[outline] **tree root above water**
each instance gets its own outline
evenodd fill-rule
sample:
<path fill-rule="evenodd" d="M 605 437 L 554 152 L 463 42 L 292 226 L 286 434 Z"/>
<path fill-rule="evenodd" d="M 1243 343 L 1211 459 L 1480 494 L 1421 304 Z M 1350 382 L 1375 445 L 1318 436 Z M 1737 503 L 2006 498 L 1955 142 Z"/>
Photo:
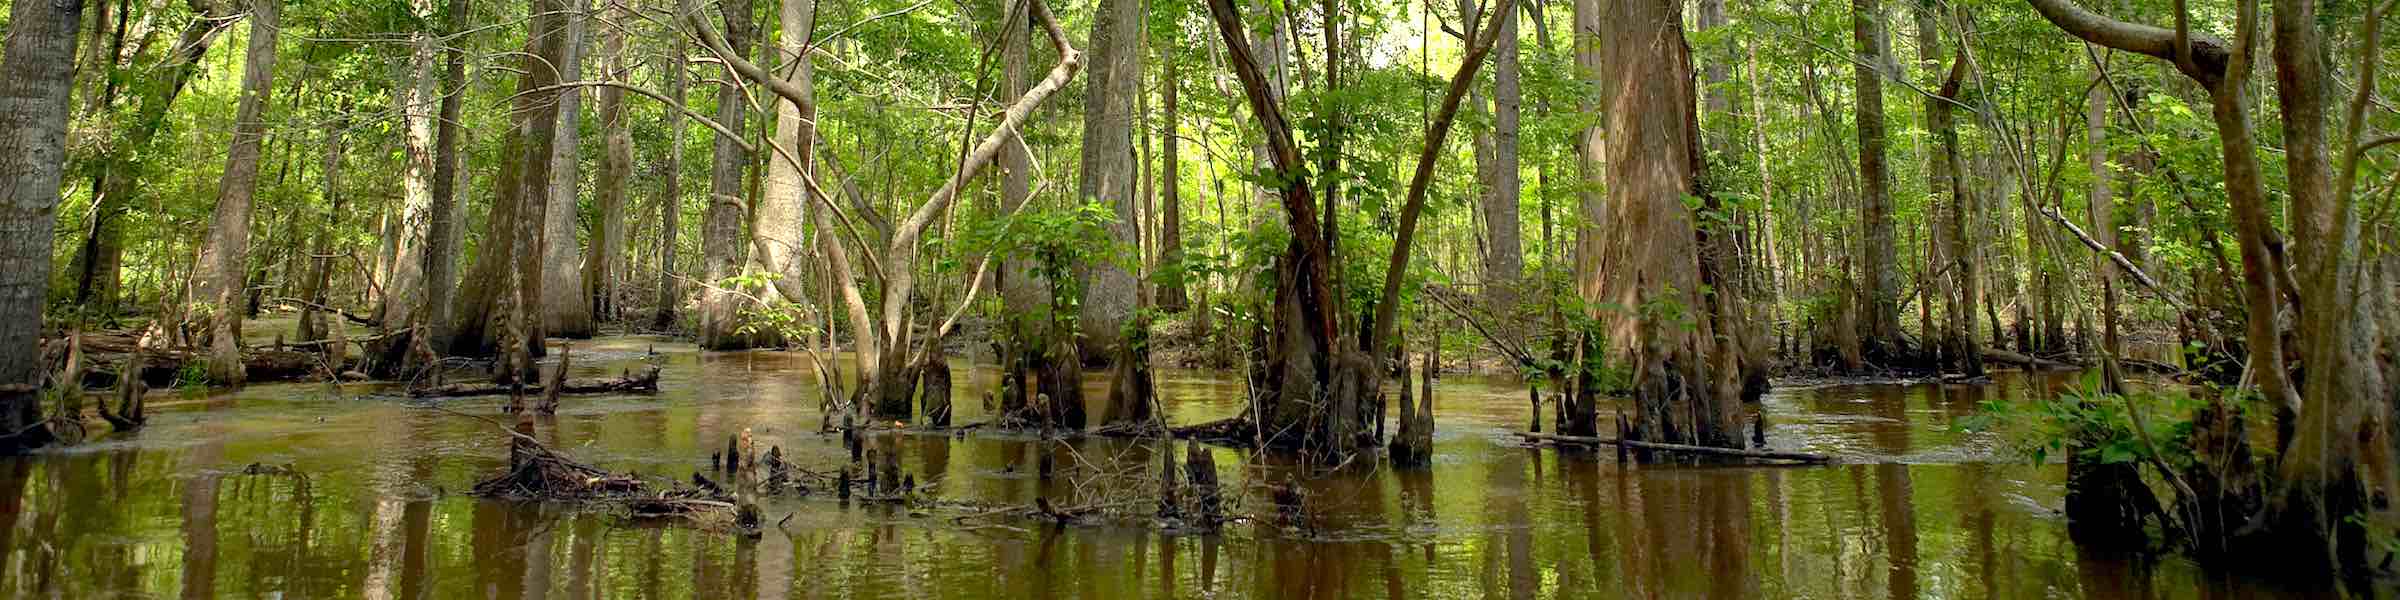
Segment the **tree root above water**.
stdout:
<path fill-rule="evenodd" d="M 474 495 L 490 498 L 531 501 L 571 501 L 597 503 L 622 508 L 632 518 L 644 520 L 667 520 L 706 530 L 757 536 L 761 528 L 757 509 L 696 474 L 692 486 L 675 485 L 655 493 L 635 474 L 616 474 L 566 458 L 546 448 L 524 432 L 531 427 L 521 424 L 511 442 L 510 465 L 506 471 L 477 483 L 473 488 Z"/>

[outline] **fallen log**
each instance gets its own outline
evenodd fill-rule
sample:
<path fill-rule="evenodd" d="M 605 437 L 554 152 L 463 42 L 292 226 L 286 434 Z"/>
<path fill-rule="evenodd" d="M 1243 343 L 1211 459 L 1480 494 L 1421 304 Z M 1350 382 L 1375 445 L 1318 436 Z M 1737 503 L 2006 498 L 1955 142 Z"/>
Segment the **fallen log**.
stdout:
<path fill-rule="evenodd" d="M 81 377 L 81 384 L 87 388 L 105 389 L 117 387 L 126 370 L 138 372 L 140 380 L 152 387 L 170 387 L 179 384 L 188 364 L 203 360 L 194 353 L 179 350 L 149 349 L 138 367 L 127 369 L 133 354 L 101 354 L 87 353 L 89 365 Z M 242 357 L 248 383 L 259 383 L 304 380 L 316 375 L 322 365 L 318 353 L 253 347 L 244 349 Z"/>
<path fill-rule="evenodd" d="M 611 378 L 567 378 L 559 388 L 559 394 L 648 393 L 657 391 L 660 371 L 657 366 L 649 366 L 640 371 Z M 410 396 L 421 398 L 450 397 L 466 397 L 490 395 L 505 395 L 512 392 L 512 386 L 483 382 L 440 385 L 410 391 Z M 545 385 L 526 386 L 523 391 L 528 394 L 549 394 Z"/>
<path fill-rule="evenodd" d="M 2068 370 L 2082 368 L 2072 364 L 1990 347 L 1981 348 L 1981 353 L 1984 359 L 2022 365 L 2030 369 Z"/>
<path fill-rule="evenodd" d="M 1518 432 L 1519 437 L 1538 442 L 1569 444 L 1612 445 L 1637 449 L 1769 460 L 1781 460 L 1811 463 L 1826 463 L 1834 460 L 1829 456 L 1809 453 L 1761 450 L 1724 448 L 1582 436 L 1572 436 Z"/>

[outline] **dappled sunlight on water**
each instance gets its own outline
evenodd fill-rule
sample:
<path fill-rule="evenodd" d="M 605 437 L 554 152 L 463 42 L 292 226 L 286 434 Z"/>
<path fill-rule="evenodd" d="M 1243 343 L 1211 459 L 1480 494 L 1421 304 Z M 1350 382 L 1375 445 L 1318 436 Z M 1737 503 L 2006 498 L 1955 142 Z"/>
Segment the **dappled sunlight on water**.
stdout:
<path fill-rule="evenodd" d="M 2007 453 L 2005 439 L 1957 427 L 1984 402 L 2052 392 L 2067 379 L 2003 374 L 1985 386 L 1877 385 L 1778 390 L 1763 403 L 1770 447 L 1834 454 L 1849 464 L 1814 466 L 1625 466 L 1612 455 L 1525 448 L 1511 434 L 1532 418 L 1523 388 L 1510 380 L 1455 376 L 1440 381 L 1435 465 L 1415 471 L 1360 465 L 1326 473 L 1235 450 L 1215 449 L 1222 479 L 1241 488 L 1235 510 L 1259 517 L 1214 536 L 1166 535 L 1143 526 L 960 525 L 947 512 L 843 504 L 826 497 L 765 499 L 767 530 L 759 539 L 637 524 L 570 506 L 481 501 L 462 492 L 505 462 L 505 437 L 491 422 L 414 406 L 388 386 L 263 385 L 223 394 L 159 392 L 150 428 L 0 464 L 0 595 L 445 598 L 626 597 L 1126 597 L 1395 598 L 1439 597 L 1878 598 L 2244 598 L 2289 593 L 2203 573 L 2183 559 L 2127 560 L 2089 557 L 2067 540 L 2060 505 L 2062 467 L 2030 465 Z M 689 344 L 620 336 L 575 344 L 576 375 L 609 375 L 647 360 L 665 366 L 661 395 L 570 397 L 537 434 L 556 450 L 609 469 L 678 478 L 705 467 L 710 453 L 744 428 L 803 468 L 829 472 L 846 458 L 837 437 L 816 433 L 824 418 L 807 360 L 791 353 L 699 354 Z M 1042 482 L 1031 465 L 1040 446 L 1031 436 L 906 434 L 879 441 L 900 448 L 902 466 L 944 499 L 997 505 L 1101 495 L 1157 461 L 1154 442 L 1084 439 L 1058 449 L 1062 476 Z M 1175 424 L 1229 417 L 1244 407 L 1239 375 L 1164 370 L 1157 382 Z M 993 372 L 977 366 L 956 377 L 958 423 L 982 421 Z M 1299 488 L 1300 517 L 1282 524 L 1270 488 Z M 497 415 L 497 398 L 444 401 L 463 414 Z M 1087 396 L 1102 397 L 1096 373 Z"/>

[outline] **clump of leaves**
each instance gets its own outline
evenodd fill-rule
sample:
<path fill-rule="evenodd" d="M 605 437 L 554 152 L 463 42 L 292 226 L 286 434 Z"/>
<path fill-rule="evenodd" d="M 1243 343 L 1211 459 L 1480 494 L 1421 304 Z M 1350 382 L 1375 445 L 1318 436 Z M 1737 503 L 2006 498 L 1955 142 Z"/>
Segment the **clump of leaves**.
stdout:
<path fill-rule="evenodd" d="M 2007 433 L 2015 450 L 2037 464 L 2070 455 L 2101 464 L 2133 463 L 2158 459 L 2181 470 L 2196 460 L 2188 444 L 2194 427 L 2191 416 L 2202 404 L 2197 394 L 2139 391 L 2124 395 L 2102 393 L 2098 373 L 2091 373 L 2067 393 L 2024 401 L 1988 400 L 1982 403 L 1980 413 L 1961 421 L 1960 428 L 1971 431 L 1993 431 Z M 2142 411 L 2139 419 L 2127 411 L 2131 407 Z M 2137 422 L 2146 427 L 2147 437 L 2137 428 Z M 2151 444 L 2156 444 L 2154 457 Z"/>

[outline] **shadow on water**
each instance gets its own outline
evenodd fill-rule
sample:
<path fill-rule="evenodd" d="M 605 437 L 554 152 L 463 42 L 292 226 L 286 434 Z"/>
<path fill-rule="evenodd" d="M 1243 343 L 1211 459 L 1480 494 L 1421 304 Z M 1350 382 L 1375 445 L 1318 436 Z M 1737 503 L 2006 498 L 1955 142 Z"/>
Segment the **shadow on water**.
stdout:
<path fill-rule="evenodd" d="M 283 384 L 163 402 L 147 432 L 0 463 L 0 596 L 488 598 L 864 597 L 1657 598 L 2253 598 L 2287 593 L 2202 572 L 2182 559 L 2108 556 L 2078 550 L 2057 513 L 2063 470 L 2010 457 L 2001 439 L 1955 426 L 1984 403 L 2055 392 L 2068 377 L 2003 374 L 1986 386 L 1832 386 L 1778 390 L 1762 406 L 1772 446 L 1838 455 L 1851 463 L 1816 467 L 1625 465 L 1611 454 L 1518 447 L 1509 433 L 1531 417 L 1514 382 L 1462 376 L 1442 380 L 1435 464 L 1424 471 L 1357 466 L 1327 473 L 1232 449 L 1213 450 L 1237 512 L 1254 517 L 1213 536 L 1169 535 L 1144 527 L 961 526 L 945 516 L 883 506 L 848 506 L 827 498 L 776 498 L 763 507 L 771 526 L 758 540 L 636 524 L 567 507 L 479 501 L 458 492 L 505 461 L 505 439 L 488 423 L 411 407 L 378 388 Z M 646 359 L 666 367 L 661 396 L 577 397 L 539 432 L 555 448 L 610 469 L 682 478 L 743 430 L 805 468 L 829 471 L 846 457 L 837 439 L 814 433 L 823 418 L 808 367 L 788 354 L 699 354 L 690 347 L 634 337 L 578 343 L 579 375 L 609 373 Z M 997 505 L 1111 496 L 1154 476 L 1159 447 L 1147 441 L 886 435 L 905 469 L 942 499 Z M 1241 382 L 1224 374 L 1168 370 L 1157 376 L 1174 422 L 1196 423 L 1241 410 Z M 960 362 L 956 394 L 960 423 L 981 420 L 989 369 Z M 496 413 L 495 399 L 446 402 L 467 413 Z M 1048 482 L 1036 473 L 1043 452 L 1060 468 Z"/>

